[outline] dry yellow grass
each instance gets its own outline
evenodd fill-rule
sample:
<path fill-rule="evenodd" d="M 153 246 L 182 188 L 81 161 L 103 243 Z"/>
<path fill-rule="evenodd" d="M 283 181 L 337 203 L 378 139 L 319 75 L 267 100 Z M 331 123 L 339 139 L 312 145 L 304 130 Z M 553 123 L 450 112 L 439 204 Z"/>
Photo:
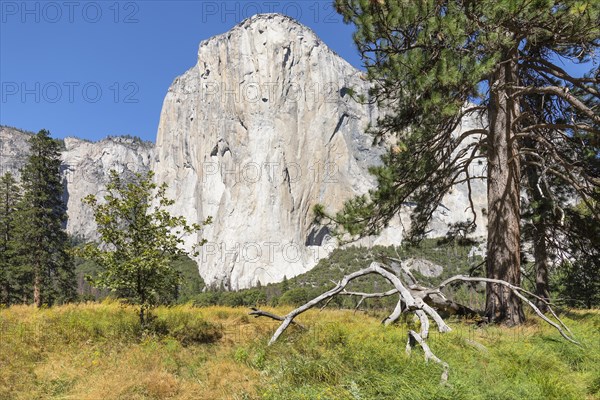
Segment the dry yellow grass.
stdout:
<path fill-rule="evenodd" d="M 69 305 L 48 310 L 19 306 L 0 311 L 0 326 L 2 334 L 0 345 L 0 399 L 71 399 L 75 400 L 136 399 L 219 399 L 252 398 L 256 395 L 256 385 L 261 381 L 258 372 L 241 363 L 234 362 L 231 355 L 234 349 L 268 333 L 268 325 L 247 316 L 247 311 L 217 307 L 200 310 L 185 306 L 157 310 L 157 314 L 179 312 L 192 312 L 222 326 L 224 335 L 217 343 L 183 346 L 173 338 L 148 336 L 140 341 L 133 337 L 125 341 L 103 336 L 86 338 L 85 333 L 77 332 L 77 324 L 85 325 L 93 322 L 94 315 L 113 316 L 124 312 L 135 317 L 135 311 L 115 303 Z M 62 325 L 62 338 L 56 337 L 52 320 Z M 69 313 L 80 315 L 81 320 L 69 321 Z M 129 318 L 130 323 L 135 323 L 135 318 Z M 102 325 L 103 321 L 94 321 Z M 71 325 L 65 329 L 65 323 Z"/>
<path fill-rule="evenodd" d="M 432 334 L 429 345 L 451 365 L 451 388 L 439 388 L 439 372 L 436 366 L 425 364 L 417 350 L 413 356 L 403 354 L 407 326 L 381 327 L 381 314 L 368 315 L 339 310 L 311 310 L 300 317 L 301 322 L 310 328 L 307 332 L 291 326 L 281 342 L 271 349 L 265 345 L 279 323 L 267 319 L 250 317 L 246 308 L 180 306 L 155 310 L 158 320 L 167 321 L 175 329 L 179 323 L 195 322 L 191 329 L 201 329 L 218 328 L 221 337 L 207 336 L 208 343 L 187 342 L 166 334 L 140 335 L 135 309 L 111 301 L 101 304 L 78 304 L 38 310 L 31 307 L 17 306 L 0 310 L 0 400 L 52 399 L 57 400 L 240 399 L 341 399 L 418 398 L 423 392 L 440 399 L 502 398 L 503 393 L 512 398 L 566 399 L 593 398 L 600 393 L 600 375 L 593 367 L 600 358 L 600 351 L 592 346 L 599 341 L 600 312 L 571 313 L 570 322 L 576 334 L 588 347 L 584 350 L 565 344 L 551 328 L 534 318 L 518 329 L 496 327 L 478 328 L 471 324 L 452 323 L 453 332 L 443 335 Z M 268 309 L 278 314 L 285 314 L 289 309 Z M 478 395 L 484 387 L 490 393 Z"/>

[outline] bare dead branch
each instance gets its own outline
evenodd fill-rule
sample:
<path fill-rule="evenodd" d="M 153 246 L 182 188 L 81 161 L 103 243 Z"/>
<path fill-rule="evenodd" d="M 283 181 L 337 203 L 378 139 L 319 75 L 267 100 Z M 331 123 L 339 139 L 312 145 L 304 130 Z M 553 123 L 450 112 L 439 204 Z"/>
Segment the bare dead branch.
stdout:
<path fill-rule="evenodd" d="M 341 295 L 356 296 L 361 298 L 355 308 L 355 312 L 365 300 L 371 298 L 381 298 L 390 296 L 398 293 L 398 289 L 392 289 L 388 291 L 381 293 L 375 293 L 353 292 L 349 292 L 345 290 L 339 293 Z"/>
<path fill-rule="evenodd" d="M 252 315 L 256 318 L 263 316 L 261 317 L 267 317 L 275 320 L 282 321 L 284 320 L 284 318 L 275 314 L 268 312 L 260 310 L 254 307 L 250 307 L 253 311 L 248 314 Z M 295 321 L 293 321 L 294 324 L 303 329 L 307 329 L 303 325 Z"/>
<path fill-rule="evenodd" d="M 410 284 L 417 284 L 417 280 L 412 273 L 409 268 L 405 266 L 398 253 L 397 249 L 395 249 L 396 254 L 399 258 L 394 258 L 386 256 L 383 256 L 386 258 L 392 261 L 394 261 L 398 263 L 404 274 L 411 280 Z"/>
<path fill-rule="evenodd" d="M 580 346 L 580 343 L 568 335 L 562 327 L 566 327 L 561 319 L 553 312 L 552 313 L 557 320 L 558 324 L 546 317 L 533 302 L 523 295 L 524 293 L 535 298 L 536 299 L 544 301 L 542 298 L 518 286 L 514 285 L 502 280 L 488 278 L 461 276 L 463 275 L 457 275 L 446 280 L 440 284 L 436 290 L 439 290 L 453 282 L 459 281 L 472 282 L 482 282 L 499 284 L 508 288 L 518 297 L 532 308 L 536 314 L 546 322 L 558 330 L 561 335 L 568 341 Z M 550 305 L 547 301 L 546 305 Z"/>
<path fill-rule="evenodd" d="M 396 321 L 402 313 L 402 303 L 406 304 L 407 310 L 412 311 L 421 310 L 434 319 L 440 332 L 447 332 L 451 330 L 435 310 L 426 304 L 420 299 L 415 299 L 411 293 L 404 285 L 399 278 L 382 265 L 376 262 L 372 262 L 370 266 L 364 269 L 355 272 L 346 276 L 333 288 L 292 311 L 279 319 L 283 322 L 276 331 L 269 342 L 269 346 L 274 343 L 293 321 L 296 316 L 312 308 L 321 302 L 341 293 L 350 282 L 359 277 L 374 273 L 381 275 L 391 283 L 399 293 L 400 298 L 394 311 L 389 317 L 384 320 L 384 324 L 388 325 Z M 254 315 L 258 315 L 261 310 L 253 310 Z"/>
<path fill-rule="evenodd" d="M 426 362 L 432 360 L 442 366 L 444 370 L 441 376 L 441 383 L 444 384 L 447 382 L 449 374 L 449 365 L 445 362 L 441 360 L 433 353 L 424 339 L 416 332 L 412 330 L 409 330 L 409 338 L 406 349 L 407 353 L 410 354 L 412 346 L 414 348 L 411 338 L 419 344 L 423 350 L 425 354 L 425 358 Z"/>
<path fill-rule="evenodd" d="M 394 322 L 404 313 L 413 313 L 420 321 L 420 333 L 409 329 L 406 350 L 408 354 L 415 345 L 419 344 L 425 354 L 426 361 L 433 360 L 444 368 L 441 378 L 442 384 L 448 381 L 449 367 L 447 363 L 439 359 L 431 350 L 426 342 L 429 335 L 430 323 L 429 318 L 433 319 L 440 332 L 450 332 L 450 328 L 436 311 L 435 307 L 441 308 L 445 305 L 456 304 L 444 296 L 441 290 L 452 283 L 461 282 L 482 282 L 502 285 L 510 289 L 515 295 L 532 308 L 539 317 L 558 331 L 569 342 L 580 345 L 572 336 L 571 332 L 551 308 L 549 302 L 522 288 L 502 280 L 458 275 L 445 280 L 435 288 L 429 288 L 418 285 L 412 274 L 403 267 L 409 278 L 414 281 L 411 285 L 407 286 L 387 266 L 373 261 L 370 266 L 345 276 L 333 288 L 302 305 L 284 316 L 280 316 L 254 308 L 250 315 L 268 317 L 282 322 L 269 341 L 269 346 L 274 343 L 294 320 L 299 315 L 324 301 L 328 302 L 337 295 L 357 296 L 361 298 L 357 307 L 367 298 L 380 298 L 395 295 L 399 297 L 395 307 L 391 314 L 381 322 L 386 326 Z M 390 282 L 395 287 L 385 292 L 377 293 L 354 292 L 345 290 L 346 286 L 353 280 L 370 274 L 378 274 Z M 544 302 L 547 306 L 556 322 L 547 317 L 527 296 Z M 432 302 L 434 307 L 427 303 Z"/>

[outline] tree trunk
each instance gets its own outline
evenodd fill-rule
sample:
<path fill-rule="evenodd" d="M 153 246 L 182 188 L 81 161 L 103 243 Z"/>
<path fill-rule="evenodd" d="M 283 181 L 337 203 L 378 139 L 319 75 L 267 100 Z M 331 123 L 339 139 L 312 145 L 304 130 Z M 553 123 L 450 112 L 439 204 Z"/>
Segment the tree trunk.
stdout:
<path fill-rule="evenodd" d="M 36 271 L 35 274 L 34 278 L 33 291 L 33 299 L 35 307 L 41 307 L 42 303 L 41 298 L 40 287 L 41 285 L 39 272 Z"/>
<path fill-rule="evenodd" d="M 537 169 L 533 166 L 526 169 L 527 176 L 530 188 L 530 195 L 535 204 L 534 214 L 532 218 L 532 236 L 535 271 L 535 286 L 536 284 L 535 294 L 547 301 L 550 299 L 548 278 L 549 262 L 548 252 L 546 243 L 547 233 L 547 220 L 549 211 L 548 202 L 543 193 L 539 183 L 540 177 Z M 537 300 L 536 305 L 544 312 L 548 310 L 548 305 L 543 301 Z M 535 144 L 530 145 L 535 147 Z"/>
<path fill-rule="evenodd" d="M 543 221 L 534 224 L 533 240 L 536 276 L 536 290 L 534 293 L 549 303 L 550 299 L 548 277 L 548 271 L 549 267 L 548 262 L 548 255 L 547 253 L 545 223 Z M 538 301 L 537 305 L 539 309 L 545 313 L 548 309 L 548 304 L 542 301 Z"/>
<path fill-rule="evenodd" d="M 519 191 L 520 167 L 517 152 L 516 141 L 511 141 L 513 134 L 513 123 L 518 114 L 518 103 L 509 97 L 511 90 L 506 85 L 517 84 L 515 60 L 507 56 L 504 62 L 499 63 L 494 72 L 490 82 L 489 131 L 487 151 L 488 163 L 487 169 L 488 189 L 488 235 L 486 269 L 488 278 L 503 280 L 517 286 L 520 286 L 520 195 Z M 494 283 L 488 283 L 486 294 L 486 314 L 488 321 L 502 323 L 511 326 L 520 324 L 525 320 L 520 300 L 507 288 Z"/>

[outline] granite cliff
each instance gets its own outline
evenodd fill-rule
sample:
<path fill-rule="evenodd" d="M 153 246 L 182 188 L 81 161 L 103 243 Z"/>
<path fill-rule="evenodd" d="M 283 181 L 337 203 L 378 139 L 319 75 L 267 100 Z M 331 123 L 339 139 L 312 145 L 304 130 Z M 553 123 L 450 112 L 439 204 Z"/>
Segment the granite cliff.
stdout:
<path fill-rule="evenodd" d="M 204 280 L 232 289 L 281 280 L 308 271 L 326 252 L 327 231 L 312 226 L 312 206 L 318 201 L 336 209 L 351 195 L 365 192 L 370 186 L 366 166 L 377 161 L 377 149 L 370 150 L 370 138 L 362 133 L 375 116 L 372 108 L 359 104 L 350 97 L 348 89 L 362 90 L 366 88 L 360 73 L 330 50 L 311 30 L 284 16 L 269 14 L 251 17 L 226 33 L 200 43 L 198 63 L 173 83 L 165 98 L 157 136 L 157 178 L 170 184 L 170 196 L 176 199 L 175 208 L 194 222 L 210 215 L 215 222 L 203 233 L 208 241 L 197 260 Z"/>
<path fill-rule="evenodd" d="M 68 232 L 88 238 L 94 237 L 94 227 L 81 199 L 89 193 L 101 195 L 110 169 L 136 172 L 154 169 L 158 181 L 169 183 L 169 196 L 176 200 L 171 213 L 185 216 L 189 222 L 199 222 L 212 215 L 214 222 L 201 235 L 209 241 L 196 258 L 201 275 L 208 284 L 233 289 L 279 281 L 307 271 L 335 247 L 326 228 L 313 225 L 312 207 L 319 202 L 331 210 L 339 209 L 345 199 L 365 192 L 376 184 L 366 169 L 378 161 L 385 148 L 371 145 L 372 138 L 364 132 L 368 125 L 375 123 L 379 112 L 374 105 L 361 104 L 352 98 L 351 92 L 367 94 L 368 87 L 361 73 L 327 47 L 311 30 L 292 19 L 278 14 L 261 14 L 247 19 L 227 32 L 199 43 L 198 63 L 174 81 L 164 99 L 155 147 L 130 139 L 114 138 L 95 143 L 67 138 L 63 154 L 66 197 L 69 217 Z M 444 235 L 448 224 L 466 219 L 467 188 L 459 185 L 445 198 L 432 223 L 431 237 Z M 0 169 L 16 171 L 27 152 L 26 134 L 0 127 L 1 149 Z M 400 244 L 407 217 L 401 214 L 380 237 L 364 239 L 363 244 Z M 485 182 L 474 183 L 475 200 L 479 221 L 477 235 L 484 234 Z M 470 129 L 479 122 L 466 120 L 460 129 Z M 186 245 L 191 247 L 199 238 L 190 236 Z"/>
<path fill-rule="evenodd" d="M 366 168 L 378 162 L 384 149 L 371 144 L 372 138 L 363 133 L 368 125 L 375 123 L 379 111 L 372 105 L 359 103 L 351 97 L 350 92 L 367 94 L 368 87 L 361 73 L 327 47 L 311 30 L 292 19 L 278 14 L 261 14 L 245 20 L 226 33 L 202 42 L 199 47 L 197 64 L 173 82 L 164 101 L 156 143 L 158 180 L 170 183 L 170 195 L 176 199 L 175 209 L 192 221 L 199 221 L 210 215 L 215 221 L 203 234 L 208 241 L 197 258 L 200 272 L 206 282 L 232 289 L 281 280 L 308 271 L 333 248 L 327 230 L 313 225 L 312 206 L 318 202 L 333 210 L 339 209 L 344 201 L 354 195 L 365 193 L 374 183 Z M 465 191 L 458 187 L 446 200 L 434 219 L 432 235 L 443 235 L 449 223 L 464 219 L 466 203 Z M 382 236 L 364 241 L 370 244 L 398 244 L 402 239 L 402 218 L 398 217 Z"/>

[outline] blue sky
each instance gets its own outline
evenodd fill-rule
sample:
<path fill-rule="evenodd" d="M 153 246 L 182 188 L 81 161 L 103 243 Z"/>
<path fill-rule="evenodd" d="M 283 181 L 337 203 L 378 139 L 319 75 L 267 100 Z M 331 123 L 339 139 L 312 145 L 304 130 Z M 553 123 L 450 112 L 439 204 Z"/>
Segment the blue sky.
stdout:
<path fill-rule="evenodd" d="M 164 95 L 173 80 L 195 64 L 200 41 L 226 31 L 244 19 L 259 12 L 277 12 L 291 16 L 313 29 L 324 42 L 353 65 L 360 67 L 360 59 L 352 41 L 353 27 L 345 25 L 332 7 L 330 0 L 287 1 L 80 1 L 16 1 L 0 0 L 0 123 L 36 132 L 48 128 L 55 137 L 75 136 L 95 140 L 111 135 L 131 134 L 154 142 Z"/>

